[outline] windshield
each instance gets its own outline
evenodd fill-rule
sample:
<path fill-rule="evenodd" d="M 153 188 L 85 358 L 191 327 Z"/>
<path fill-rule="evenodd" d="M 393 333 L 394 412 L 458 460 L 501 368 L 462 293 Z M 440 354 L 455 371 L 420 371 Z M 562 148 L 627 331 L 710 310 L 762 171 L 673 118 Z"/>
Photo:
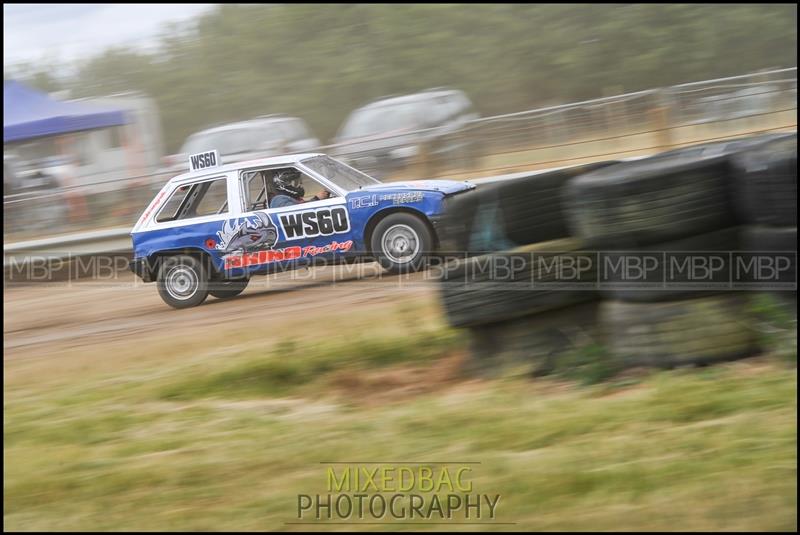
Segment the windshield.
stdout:
<path fill-rule="evenodd" d="M 421 129 L 423 125 L 419 103 L 405 103 L 407 104 L 388 105 L 364 108 L 353 113 L 343 128 L 339 138 L 346 139 L 381 134 L 390 134 L 396 131 Z"/>
<path fill-rule="evenodd" d="M 303 165 L 327 179 L 343 189 L 347 191 L 352 191 L 357 190 L 361 187 L 380 183 L 379 181 L 339 161 L 327 156 L 316 156 L 300 161 Z"/>
<path fill-rule="evenodd" d="M 266 143 L 280 140 L 279 132 L 274 128 L 243 127 L 229 130 L 195 134 L 188 139 L 180 152 L 187 154 L 195 154 L 217 149 L 222 156 L 259 150 Z"/>

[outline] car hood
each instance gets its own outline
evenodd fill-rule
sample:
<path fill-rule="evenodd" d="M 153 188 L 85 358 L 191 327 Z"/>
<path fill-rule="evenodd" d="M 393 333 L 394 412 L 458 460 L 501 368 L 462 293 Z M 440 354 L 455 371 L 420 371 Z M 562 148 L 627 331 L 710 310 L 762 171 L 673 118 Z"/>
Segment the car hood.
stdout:
<path fill-rule="evenodd" d="M 448 195 L 464 191 L 475 188 L 475 185 L 465 181 L 441 180 L 417 180 L 415 181 L 393 182 L 377 184 L 363 187 L 357 191 L 386 191 L 390 190 L 401 191 L 436 191 Z"/>

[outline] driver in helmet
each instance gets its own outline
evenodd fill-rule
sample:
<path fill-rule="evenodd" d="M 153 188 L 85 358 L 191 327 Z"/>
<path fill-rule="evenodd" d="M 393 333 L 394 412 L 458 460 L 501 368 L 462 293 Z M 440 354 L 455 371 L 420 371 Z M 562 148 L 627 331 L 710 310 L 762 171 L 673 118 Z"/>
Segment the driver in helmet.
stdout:
<path fill-rule="evenodd" d="M 299 171 L 293 168 L 288 168 L 277 171 L 272 178 L 275 193 L 270 202 L 270 208 L 274 208 L 294 205 L 300 203 L 326 199 L 330 197 L 330 192 L 324 189 L 310 199 L 304 200 L 305 190 L 301 183 L 301 175 Z"/>

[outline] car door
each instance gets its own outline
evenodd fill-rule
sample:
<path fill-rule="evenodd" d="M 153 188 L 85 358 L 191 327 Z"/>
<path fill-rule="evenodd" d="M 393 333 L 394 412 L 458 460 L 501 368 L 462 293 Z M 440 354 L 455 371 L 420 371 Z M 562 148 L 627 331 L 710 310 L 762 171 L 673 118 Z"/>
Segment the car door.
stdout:
<path fill-rule="evenodd" d="M 240 257 L 229 262 L 237 267 L 246 267 L 251 272 L 291 269 L 313 263 L 324 263 L 353 249 L 352 228 L 344 196 L 340 192 L 332 191 L 332 198 L 311 201 L 314 195 L 326 187 L 315 179 L 300 170 L 306 201 L 295 205 L 273 208 L 269 208 L 269 203 L 273 194 L 270 179 L 274 173 L 289 166 L 285 166 L 243 171 L 240 181 L 242 205 L 241 216 L 228 227 L 232 239 L 228 253 Z M 254 187 L 253 180 L 249 173 L 260 173 L 262 182 Z M 259 193 L 266 188 L 266 199 Z"/>

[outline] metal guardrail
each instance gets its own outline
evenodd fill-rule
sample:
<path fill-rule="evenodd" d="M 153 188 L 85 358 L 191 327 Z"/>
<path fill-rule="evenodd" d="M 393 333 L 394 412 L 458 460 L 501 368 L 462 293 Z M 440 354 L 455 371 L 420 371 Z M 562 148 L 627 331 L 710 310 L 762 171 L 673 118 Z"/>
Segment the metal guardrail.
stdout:
<path fill-rule="evenodd" d="M 33 257 L 44 261 L 63 260 L 71 257 L 118 253 L 132 253 L 130 227 L 120 227 L 103 230 L 77 233 L 43 239 L 30 240 L 12 243 L 4 244 L 3 248 L 4 258 L 4 268 L 23 265 Z"/>

